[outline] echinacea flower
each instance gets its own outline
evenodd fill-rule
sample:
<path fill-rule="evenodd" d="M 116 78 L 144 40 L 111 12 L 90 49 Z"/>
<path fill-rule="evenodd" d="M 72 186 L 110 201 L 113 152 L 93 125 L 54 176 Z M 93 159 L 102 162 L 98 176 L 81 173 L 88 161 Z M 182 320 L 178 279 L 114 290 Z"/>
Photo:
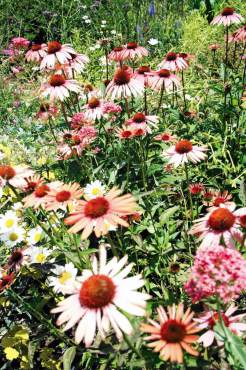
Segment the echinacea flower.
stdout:
<path fill-rule="evenodd" d="M 50 189 L 48 192 L 46 197 L 45 208 L 48 211 L 54 210 L 55 211 L 59 209 L 65 210 L 71 206 L 79 199 L 80 199 L 83 194 L 83 191 L 78 183 L 72 183 L 74 184 L 69 183 L 71 184 L 61 184 L 56 188 Z"/>
<path fill-rule="evenodd" d="M 176 140 L 176 137 L 167 132 L 165 132 L 160 134 L 159 134 L 154 137 L 155 140 L 165 142 L 171 142 Z"/>
<path fill-rule="evenodd" d="M 104 105 L 103 101 L 102 101 L 95 96 L 94 96 L 89 99 L 87 104 L 82 107 L 82 108 L 84 111 L 85 117 L 90 120 L 93 120 L 100 119 L 105 115 L 103 107 Z"/>
<path fill-rule="evenodd" d="M 67 225 L 73 225 L 68 232 L 75 233 L 83 229 L 82 235 L 82 239 L 85 239 L 94 231 L 97 237 L 107 234 L 107 230 L 103 230 L 103 223 L 106 219 L 113 226 L 121 225 L 127 227 L 129 224 L 120 217 L 126 215 L 133 213 L 136 209 L 137 205 L 132 195 L 128 194 L 120 196 L 121 190 L 114 187 L 105 195 L 94 198 L 87 201 L 79 200 L 76 205 L 75 212 L 73 213 L 64 220 Z"/>
<path fill-rule="evenodd" d="M 0 280 L 0 292 L 1 292 L 6 289 L 8 289 L 10 285 L 14 282 L 15 274 L 13 272 L 9 273 L 4 272 L 1 277 Z"/>
<path fill-rule="evenodd" d="M 47 184 L 41 184 L 40 186 L 36 187 L 34 191 L 30 194 L 23 198 L 24 206 L 25 208 L 32 207 L 35 209 L 39 208 L 41 206 L 45 207 L 45 206 L 47 199 L 47 194 L 53 187 L 54 189 L 61 184 L 60 183 L 59 181 L 58 181 Z"/>
<path fill-rule="evenodd" d="M 125 45 L 124 46 L 124 50 L 123 48 L 122 55 L 124 60 L 129 59 L 133 59 L 137 58 L 139 59 L 148 55 L 148 53 L 147 49 L 139 45 L 135 42 L 130 42 Z"/>
<path fill-rule="evenodd" d="M 26 178 L 33 175 L 35 171 L 31 170 L 28 166 L 23 166 L 19 165 L 19 166 L 4 165 L 0 165 L 0 176 L 3 180 L 7 181 L 7 183 L 14 187 L 18 188 L 22 188 L 26 183 L 25 178 Z"/>
<path fill-rule="evenodd" d="M 44 180 L 43 179 L 40 175 L 36 174 L 33 175 L 25 178 L 24 178 L 26 182 L 22 189 L 26 193 L 34 191 L 36 187 L 37 187 L 43 184 Z"/>
<path fill-rule="evenodd" d="M 245 42 L 246 40 L 246 25 L 244 25 L 244 26 L 237 30 L 235 36 L 237 42 Z"/>
<path fill-rule="evenodd" d="M 213 190 L 212 196 L 209 200 L 204 202 L 205 206 L 209 206 L 209 211 L 211 211 L 219 207 L 220 207 L 221 204 L 223 204 L 228 208 L 233 207 L 235 203 L 229 200 L 232 198 L 232 195 L 227 192 L 229 191 L 221 191 Z"/>
<path fill-rule="evenodd" d="M 173 89 L 173 86 L 178 87 L 180 86 L 180 81 L 178 77 L 174 74 L 173 74 L 167 69 L 161 69 L 158 71 L 149 73 L 149 87 L 156 91 L 160 91 L 161 89 L 168 90 Z"/>
<path fill-rule="evenodd" d="M 48 277 L 48 282 L 51 287 L 53 287 L 54 292 L 57 293 L 61 292 L 63 294 L 67 294 L 72 293 L 74 289 L 75 280 L 78 271 L 73 264 L 72 262 L 65 264 L 65 266 L 57 265 L 55 265 L 55 268 L 51 270 L 51 273 L 55 276 L 52 276 Z"/>
<path fill-rule="evenodd" d="M 214 52 L 220 48 L 220 45 L 218 44 L 212 44 L 208 46 L 209 49 Z"/>
<path fill-rule="evenodd" d="M 76 130 L 84 126 L 92 126 L 93 124 L 93 122 L 85 117 L 85 113 L 83 112 L 78 112 L 73 115 L 70 121 L 71 128 Z"/>
<path fill-rule="evenodd" d="M 78 93 L 79 93 L 80 89 L 79 85 L 78 85 L 77 81 L 73 80 L 67 80 L 63 75 L 57 74 L 53 74 L 49 79 L 48 83 L 43 84 L 40 89 L 41 96 L 45 98 L 49 97 L 51 102 L 53 102 L 57 100 L 62 101 L 69 97 L 71 92 Z"/>
<path fill-rule="evenodd" d="M 57 63 L 64 64 L 68 63 L 71 58 L 72 60 L 72 55 L 76 55 L 77 53 L 76 52 L 70 45 L 66 44 L 62 45 L 60 42 L 56 41 L 50 41 L 52 42 L 48 42 L 47 49 L 46 47 L 47 54 L 42 60 L 40 66 L 41 70 L 47 67 L 48 68 L 54 68 L 56 64 Z"/>
<path fill-rule="evenodd" d="M 233 316 L 232 315 L 237 311 L 238 307 L 233 304 L 224 312 L 219 313 L 215 311 L 207 309 L 207 311 L 197 318 L 193 320 L 198 323 L 198 327 L 202 330 L 205 329 L 207 331 L 199 337 L 198 343 L 202 343 L 204 347 L 208 347 L 212 345 L 215 339 L 215 334 L 214 327 L 219 321 L 221 317 L 225 326 L 232 331 L 235 335 L 242 336 L 243 332 L 246 331 L 246 323 L 239 322 L 246 316 L 246 313 Z M 224 344 L 217 340 L 219 345 Z"/>
<path fill-rule="evenodd" d="M 107 96 L 111 96 L 112 100 L 119 99 L 132 96 L 136 97 L 143 94 L 144 88 L 143 84 L 136 79 L 132 78 L 132 72 L 128 69 L 121 68 L 116 71 L 116 72 L 113 79 L 108 85 L 106 89 L 106 94 Z"/>
<path fill-rule="evenodd" d="M 96 198 L 99 196 L 104 196 L 104 195 L 106 191 L 105 186 L 98 180 L 95 181 L 91 183 L 86 185 L 84 189 L 84 196 L 86 200 L 88 200 Z"/>
<path fill-rule="evenodd" d="M 81 73 L 84 69 L 86 65 L 87 64 L 89 63 L 89 59 L 86 55 L 82 54 L 74 54 L 76 55 L 72 55 L 72 59 L 70 59 L 69 64 L 70 68 L 76 73 Z"/>
<path fill-rule="evenodd" d="M 72 294 L 67 298 L 58 303 L 58 306 L 50 312 L 60 314 L 57 320 L 57 325 L 61 325 L 66 324 L 63 330 L 66 331 L 70 329 L 78 323 L 75 333 L 75 341 L 78 345 L 82 340 L 88 348 L 93 342 L 97 329 L 102 339 L 105 339 L 105 335 L 109 332 L 110 324 L 115 332 L 118 339 L 121 340 L 124 332 L 129 336 L 132 332 L 132 327 L 127 317 L 120 312 L 120 309 L 132 315 L 141 316 L 145 315 L 146 300 L 151 296 L 136 291 L 145 284 L 140 274 L 131 277 L 127 277 L 133 266 L 133 263 L 125 267 L 127 260 L 127 255 L 118 261 L 116 257 L 107 262 L 107 253 L 104 245 L 100 245 L 99 252 L 99 260 L 94 256 L 92 263 L 92 270 L 84 270 L 81 277 L 77 279 L 77 283 Z"/>
<path fill-rule="evenodd" d="M 133 77 L 134 78 L 140 81 L 145 87 L 149 87 L 150 86 L 149 81 L 150 77 L 149 75 L 151 72 L 151 70 L 149 66 L 141 66 L 134 72 Z"/>
<path fill-rule="evenodd" d="M 151 319 L 148 320 L 150 324 L 142 324 L 140 330 L 150 335 L 144 339 L 151 341 L 147 346 L 153 349 L 154 352 L 160 352 L 160 357 L 165 361 L 169 360 L 172 362 L 183 363 L 183 350 L 194 356 L 198 356 L 198 352 L 191 346 L 198 341 L 199 337 L 197 334 L 200 330 L 193 318 L 194 313 L 188 308 L 184 313 L 184 307 L 181 302 L 176 309 L 175 305 L 167 307 L 168 314 L 162 306 L 157 308 L 158 316 L 158 322 Z"/>
<path fill-rule="evenodd" d="M 119 47 L 115 47 L 108 55 L 108 59 L 111 60 L 115 61 L 116 62 L 122 62 L 124 59 L 123 54 L 122 52 L 124 51 L 124 47 L 120 46 Z"/>
<path fill-rule="evenodd" d="M 46 44 L 32 44 L 30 49 L 27 51 L 25 55 L 25 60 L 26 58 L 27 62 L 34 62 L 39 63 L 47 54 L 46 50 L 47 46 Z"/>
<path fill-rule="evenodd" d="M 7 263 L 8 268 L 17 271 L 22 267 L 20 266 L 27 264 L 28 258 L 25 254 L 25 250 L 19 249 L 15 249 L 10 256 Z"/>
<path fill-rule="evenodd" d="M 120 113 L 122 110 L 121 106 L 112 102 L 104 102 L 103 107 L 103 113 L 108 115 L 109 114 L 113 114 Z"/>
<path fill-rule="evenodd" d="M 124 140 L 126 139 L 130 139 L 134 136 L 133 132 L 129 126 L 124 126 L 123 124 L 122 128 L 116 128 L 116 134 L 119 138 Z"/>
<path fill-rule="evenodd" d="M 134 125 L 137 128 L 138 125 L 142 125 L 146 126 L 146 131 L 150 133 L 152 132 L 151 128 L 153 127 L 156 128 L 159 119 L 158 116 L 154 115 L 145 115 L 144 113 L 140 112 L 136 113 L 131 117 L 131 118 L 126 121 L 126 126 L 130 126 Z"/>
<path fill-rule="evenodd" d="M 236 206 L 234 202 L 229 202 L 231 203 L 229 209 L 224 203 L 220 203 L 219 207 L 212 208 L 206 215 L 201 218 L 194 221 L 195 224 L 192 227 L 189 232 L 192 235 L 198 236 L 198 240 L 201 241 L 200 248 L 206 247 L 208 245 L 218 246 L 223 240 L 226 246 L 230 248 L 235 248 L 234 240 L 242 244 L 244 239 L 243 233 L 240 229 L 240 217 L 245 216 L 246 214 L 246 207 L 235 210 Z"/>
<path fill-rule="evenodd" d="M 227 27 L 231 25 L 232 24 L 237 24 L 242 22 L 243 21 L 243 17 L 240 14 L 236 13 L 234 8 L 230 7 L 227 7 L 223 9 L 221 13 L 214 18 L 211 23 L 213 25 L 220 25 L 222 24 Z"/>
<path fill-rule="evenodd" d="M 53 105 L 49 105 L 48 103 L 43 103 L 42 105 L 41 103 L 39 110 L 36 115 L 36 119 L 37 118 L 44 122 L 48 121 L 50 117 L 51 118 L 56 117 L 58 114 L 58 109 L 57 107 Z"/>
<path fill-rule="evenodd" d="M 189 190 L 192 195 L 196 195 L 201 193 L 204 189 L 204 185 L 200 183 L 194 183 L 189 185 Z"/>
<path fill-rule="evenodd" d="M 246 290 L 246 282 L 245 278 L 246 270 L 246 261 L 242 255 L 237 250 L 224 247 L 220 245 L 214 245 L 209 243 L 203 248 L 199 248 L 196 253 L 195 259 L 188 282 L 184 286 L 186 292 L 191 298 L 193 302 L 195 302 L 212 297 L 218 297 L 225 303 L 238 298 L 240 294 Z"/>
<path fill-rule="evenodd" d="M 188 140 L 180 140 L 173 146 L 163 152 L 163 156 L 169 160 L 168 164 L 173 164 L 175 168 L 176 167 L 180 166 L 178 165 L 183 165 L 189 161 L 196 164 L 197 163 L 206 158 L 206 154 L 203 152 L 207 151 L 207 147 L 194 145 Z"/>
<path fill-rule="evenodd" d="M 174 52 L 168 52 L 165 57 L 161 63 L 157 66 L 160 68 L 166 69 L 172 71 L 179 71 L 188 68 L 188 62 L 183 58 L 179 56 L 180 55 Z"/>

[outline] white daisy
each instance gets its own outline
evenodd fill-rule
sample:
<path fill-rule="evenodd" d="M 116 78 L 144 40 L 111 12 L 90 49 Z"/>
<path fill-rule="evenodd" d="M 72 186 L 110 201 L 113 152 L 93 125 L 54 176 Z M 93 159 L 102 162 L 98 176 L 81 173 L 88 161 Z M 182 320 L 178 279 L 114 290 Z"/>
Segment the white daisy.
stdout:
<path fill-rule="evenodd" d="M 0 236 L 1 239 L 7 246 L 12 247 L 24 240 L 25 232 L 25 230 L 21 227 L 18 226 L 12 229 L 8 232 Z"/>
<path fill-rule="evenodd" d="M 98 180 L 95 181 L 89 184 L 88 183 L 84 189 L 84 196 L 86 200 L 95 199 L 93 198 L 99 197 L 104 195 L 106 191 L 105 186 Z"/>
<path fill-rule="evenodd" d="M 133 266 L 132 263 L 123 268 L 127 261 L 127 255 L 119 260 L 115 257 L 107 263 L 107 253 L 104 245 L 101 245 L 99 251 L 99 260 L 94 256 L 92 262 L 92 270 L 84 270 L 82 276 L 78 279 L 73 291 L 72 295 L 60 302 L 56 308 L 51 311 L 53 313 L 60 313 L 57 321 L 57 325 L 61 325 L 65 323 L 64 331 L 68 330 L 78 323 L 75 333 L 75 342 L 79 343 L 83 340 L 87 348 L 93 343 L 97 328 L 103 340 L 111 325 L 119 340 L 123 338 L 123 333 L 130 335 L 133 329 L 128 319 L 119 311 L 122 310 L 132 315 L 145 316 L 146 301 L 151 297 L 147 294 L 135 291 L 145 284 L 140 274 L 132 277 L 127 277 Z"/>
<path fill-rule="evenodd" d="M 47 248 L 43 247 L 39 247 L 31 246 L 30 248 L 26 249 L 25 253 L 28 257 L 29 255 L 29 262 L 32 263 L 37 263 L 42 264 L 46 262 L 52 251 Z"/>
<path fill-rule="evenodd" d="M 18 218 L 15 212 L 14 212 L 10 210 L 5 213 L 6 214 L 0 215 L 0 233 L 5 233 L 10 231 L 18 226 Z"/>
<path fill-rule="evenodd" d="M 70 262 L 64 266 L 56 265 L 55 269 L 50 270 L 56 276 L 52 276 L 48 278 L 48 282 L 50 286 L 52 286 L 54 291 L 57 293 L 61 292 L 63 294 L 68 294 L 73 292 L 75 281 L 75 279 L 77 275 L 77 268 Z"/>
<path fill-rule="evenodd" d="M 29 230 L 27 236 L 27 242 L 32 245 L 34 245 L 38 243 L 41 239 L 43 235 L 43 231 L 41 227 L 40 226 L 36 226 L 38 227 Z"/>

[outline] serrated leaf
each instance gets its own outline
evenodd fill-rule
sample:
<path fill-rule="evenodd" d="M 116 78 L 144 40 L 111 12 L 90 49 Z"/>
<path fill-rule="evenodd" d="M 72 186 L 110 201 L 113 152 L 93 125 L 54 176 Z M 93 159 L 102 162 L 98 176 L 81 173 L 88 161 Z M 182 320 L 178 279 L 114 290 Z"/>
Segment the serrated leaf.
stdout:
<path fill-rule="evenodd" d="M 175 207 L 172 207 L 166 210 L 161 214 L 160 219 L 160 224 L 161 226 L 165 224 L 169 219 L 169 218 L 173 216 L 176 211 L 178 211 L 179 207 L 177 206 L 173 206 Z"/>
<path fill-rule="evenodd" d="M 74 346 L 69 348 L 64 352 L 63 357 L 63 366 L 64 370 L 71 370 L 71 366 L 76 354 L 76 346 Z"/>

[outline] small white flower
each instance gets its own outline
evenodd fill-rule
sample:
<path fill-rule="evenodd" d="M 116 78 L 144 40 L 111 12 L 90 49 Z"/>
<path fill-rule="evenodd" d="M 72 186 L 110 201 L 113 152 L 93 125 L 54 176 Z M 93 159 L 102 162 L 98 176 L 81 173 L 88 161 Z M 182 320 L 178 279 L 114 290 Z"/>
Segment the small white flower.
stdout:
<path fill-rule="evenodd" d="M 43 247 L 38 247 L 32 246 L 26 250 L 25 253 L 30 259 L 30 263 L 37 263 L 42 264 L 46 262 L 48 258 L 52 251 L 47 248 Z"/>
<path fill-rule="evenodd" d="M 89 19 L 85 19 L 85 23 L 88 24 L 92 23 L 91 22 L 91 20 Z"/>
<path fill-rule="evenodd" d="M 111 34 L 114 35 L 116 35 L 117 31 L 115 30 L 111 30 Z"/>
<path fill-rule="evenodd" d="M 154 46 L 158 44 L 160 42 L 156 39 L 152 38 L 148 40 L 148 43 L 152 46 Z"/>
<path fill-rule="evenodd" d="M 21 202 L 17 202 L 13 204 L 12 209 L 15 211 L 17 211 L 23 208 L 23 204 Z"/>
<path fill-rule="evenodd" d="M 50 271 L 56 276 L 52 276 L 48 278 L 48 282 L 50 286 L 52 286 L 54 291 L 57 293 L 61 292 L 63 294 L 69 294 L 74 288 L 75 280 L 78 271 L 73 264 L 73 263 L 70 262 L 64 266 L 56 265 L 54 269 Z"/>
<path fill-rule="evenodd" d="M 7 246 L 12 247 L 24 240 L 25 231 L 22 227 L 18 227 L 17 225 L 17 227 L 2 235 L 1 234 L 1 239 Z"/>
<path fill-rule="evenodd" d="M 108 22 L 106 20 L 102 20 L 101 22 L 102 24 L 106 24 Z"/>
<path fill-rule="evenodd" d="M 84 196 L 86 200 L 89 200 L 98 197 L 103 196 L 106 190 L 105 191 L 105 186 L 98 180 L 95 181 L 89 184 L 88 183 L 84 189 Z"/>
<path fill-rule="evenodd" d="M 36 226 L 38 227 L 32 229 L 28 231 L 27 238 L 27 242 L 32 245 L 34 245 L 38 243 L 41 240 L 43 232 L 42 228 L 40 226 Z"/>
<path fill-rule="evenodd" d="M 85 20 L 89 18 L 87 15 L 85 15 L 81 18 Z"/>
<path fill-rule="evenodd" d="M 18 218 L 15 212 L 11 211 L 7 211 L 4 215 L 0 215 L 0 233 L 5 233 L 17 227 L 18 225 Z"/>

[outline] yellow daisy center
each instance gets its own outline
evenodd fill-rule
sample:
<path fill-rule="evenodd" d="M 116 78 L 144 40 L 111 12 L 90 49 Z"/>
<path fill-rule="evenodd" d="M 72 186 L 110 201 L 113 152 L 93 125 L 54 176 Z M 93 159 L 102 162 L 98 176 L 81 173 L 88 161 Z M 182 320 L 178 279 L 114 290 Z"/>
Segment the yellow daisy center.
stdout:
<path fill-rule="evenodd" d="M 65 271 L 60 275 L 59 280 L 59 281 L 61 284 L 65 284 L 68 280 L 72 278 L 72 276 L 70 272 L 66 271 Z"/>
<path fill-rule="evenodd" d="M 5 225 L 7 228 L 11 228 L 14 224 L 14 220 L 13 219 L 9 219 L 5 221 Z"/>
<path fill-rule="evenodd" d="M 18 234 L 14 233 L 16 232 L 11 232 L 13 233 L 10 233 L 9 238 L 10 241 L 16 241 L 18 238 Z"/>
<path fill-rule="evenodd" d="M 39 253 L 36 257 L 36 262 L 39 263 L 43 263 L 46 259 L 46 258 L 45 254 L 41 253 Z"/>
<path fill-rule="evenodd" d="M 101 192 L 100 188 L 95 187 L 95 188 L 92 189 L 92 195 L 97 195 L 101 194 Z"/>
<path fill-rule="evenodd" d="M 41 233 L 36 233 L 34 236 L 34 240 L 36 243 L 40 241 L 41 237 Z"/>

